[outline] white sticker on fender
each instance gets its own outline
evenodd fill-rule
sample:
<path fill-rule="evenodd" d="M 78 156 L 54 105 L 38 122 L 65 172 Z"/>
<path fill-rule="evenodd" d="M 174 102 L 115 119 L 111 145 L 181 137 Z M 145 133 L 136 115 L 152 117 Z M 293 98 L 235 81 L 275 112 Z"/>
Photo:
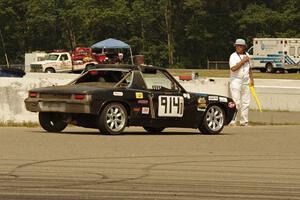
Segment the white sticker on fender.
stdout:
<path fill-rule="evenodd" d="M 189 99 L 190 99 L 190 94 L 188 93 L 183 93 L 183 97 Z"/>
<path fill-rule="evenodd" d="M 219 97 L 219 101 L 222 102 L 227 103 L 228 101 L 226 97 Z"/>
<path fill-rule="evenodd" d="M 219 100 L 218 96 L 208 96 L 208 100 L 211 101 L 218 101 Z"/>
<path fill-rule="evenodd" d="M 163 96 L 163 95 L 158 97 L 158 116 L 161 117 L 181 117 L 183 116 L 184 108 L 184 98 L 181 96 Z"/>

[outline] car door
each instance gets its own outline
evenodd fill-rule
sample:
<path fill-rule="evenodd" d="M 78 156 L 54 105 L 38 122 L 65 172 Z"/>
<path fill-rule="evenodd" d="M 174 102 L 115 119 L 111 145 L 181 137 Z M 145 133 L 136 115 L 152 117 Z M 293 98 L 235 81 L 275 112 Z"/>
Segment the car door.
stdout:
<path fill-rule="evenodd" d="M 61 64 L 62 69 L 67 70 L 67 69 L 71 69 L 71 64 L 72 66 L 71 62 L 70 58 L 69 60 L 68 54 L 61 54 L 60 58 Z"/>
<path fill-rule="evenodd" d="M 192 95 L 182 90 L 169 76 L 163 72 L 165 71 L 156 70 L 155 73 L 142 73 L 148 90 L 152 96 L 153 110 L 154 110 L 153 117 L 152 115 L 154 125 L 160 126 L 171 127 L 191 127 L 195 123 L 194 120 L 197 108 L 196 107 L 196 98 Z"/>

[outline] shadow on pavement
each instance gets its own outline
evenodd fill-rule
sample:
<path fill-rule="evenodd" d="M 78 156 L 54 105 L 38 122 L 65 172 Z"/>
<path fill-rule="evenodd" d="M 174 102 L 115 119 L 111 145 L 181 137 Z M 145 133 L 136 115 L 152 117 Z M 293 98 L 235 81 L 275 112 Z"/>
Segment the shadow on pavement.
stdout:
<path fill-rule="evenodd" d="M 173 135 L 194 135 L 205 136 L 209 136 L 213 137 L 215 136 L 219 136 L 234 135 L 231 133 L 222 133 L 218 135 L 211 135 L 203 134 L 199 132 L 166 132 L 156 133 L 138 132 L 123 132 L 122 134 L 116 135 L 109 135 L 103 134 L 99 132 L 88 132 L 90 131 L 84 132 L 78 132 L 66 131 L 58 133 L 51 133 L 44 131 L 35 131 L 36 133 L 45 134 L 52 134 L 71 135 L 91 135 L 108 136 L 112 137 L 129 136 L 136 136 L 143 135 L 154 136 Z"/>

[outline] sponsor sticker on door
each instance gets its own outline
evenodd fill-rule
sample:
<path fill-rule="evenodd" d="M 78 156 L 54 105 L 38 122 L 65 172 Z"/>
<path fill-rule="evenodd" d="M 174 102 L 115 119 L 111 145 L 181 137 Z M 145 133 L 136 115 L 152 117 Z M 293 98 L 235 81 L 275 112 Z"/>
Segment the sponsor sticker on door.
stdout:
<path fill-rule="evenodd" d="M 113 94 L 115 96 L 123 96 L 123 92 L 114 91 Z"/>
<path fill-rule="evenodd" d="M 142 114 L 149 114 L 150 112 L 150 108 L 148 107 L 142 107 Z"/>
<path fill-rule="evenodd" d="M 135 93 L 136 99 L 143 99 L 143 93 L 141 92 L 137 92 Z"/>

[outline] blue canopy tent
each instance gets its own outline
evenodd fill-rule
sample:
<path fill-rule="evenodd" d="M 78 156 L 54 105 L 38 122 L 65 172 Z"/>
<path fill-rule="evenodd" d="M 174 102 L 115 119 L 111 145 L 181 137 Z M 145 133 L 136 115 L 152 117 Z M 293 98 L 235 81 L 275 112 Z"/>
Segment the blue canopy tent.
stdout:
<path fill-rule="evenodd" d="M 110 38 L 96 43 L 91 46 L 91 48 L 96 49 L 124 49 L 128 49 L 130 50 L 131 60 L 131 61 L 133 65 L 133 61 L 132 50 L 130 46 L 131 45 L 126 44 L 126 43 L 116 39 Z"/>

